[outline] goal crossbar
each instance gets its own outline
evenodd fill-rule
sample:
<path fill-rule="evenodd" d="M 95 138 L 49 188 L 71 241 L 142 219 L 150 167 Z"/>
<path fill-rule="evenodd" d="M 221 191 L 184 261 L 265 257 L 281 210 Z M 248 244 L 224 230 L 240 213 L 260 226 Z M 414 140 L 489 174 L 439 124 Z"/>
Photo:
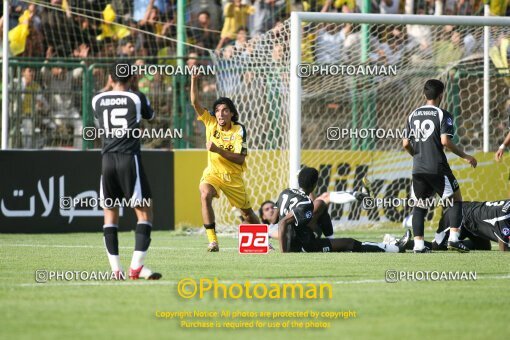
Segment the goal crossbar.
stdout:
<path fill-rule="evenodd" d="M 298 188 L 297 177 L 301 164 L 301 98 L 302 94 L 301 81 L 297 73 L 298 66 L 301 62 L 302 22 L 313 23 L 321 22 L 326 23 L 384 24 L 405 25 L 448 25 L 485 26 L 484 44 L 485 48 L 484 55 L 484 81 L 486 85 L 484 89 L 484 151 L 488 152 L 488 135 L 489 95 L 488 90 L 489 68 L 488 43 L 490 26 L 510 26 L 510 18 L 501 17 L 447 16 L 417 15 L 401 15 L 359 14 L 296 12 L 292 12 L 290 22 L 290 67 L 289 90 L 289 107 L 290 111 L 289 120 L 289 187 Z"/>

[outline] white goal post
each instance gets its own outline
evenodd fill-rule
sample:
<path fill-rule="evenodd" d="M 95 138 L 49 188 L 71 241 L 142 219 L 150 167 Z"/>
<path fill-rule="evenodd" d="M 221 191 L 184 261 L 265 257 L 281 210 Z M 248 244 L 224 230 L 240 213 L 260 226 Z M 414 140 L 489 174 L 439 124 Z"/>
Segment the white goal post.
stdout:
<path fill-rule="evenodd" d="M 510 18 L 502 17 L 447 16 L 411 15 L 351 14 L 296 12 L 292 12 L 290 20 L 290 52 L 289 111 L 289 183 L 290 187 L 297 187 L 297 175 L 301 166 L 301 102 L 302 94 L 301 79 L 298 75 L 297 70 L 298 66 L 301 62 L 302 48 L 302 23 L 328 23 L 377 24 L 406 25 L 452 25 L 475 26 L 485 26 L 484 35 L 484 57 L 483 126 L 483 152 L 489 152 L 489 60 L 489 26 L 510 26 Z"/>

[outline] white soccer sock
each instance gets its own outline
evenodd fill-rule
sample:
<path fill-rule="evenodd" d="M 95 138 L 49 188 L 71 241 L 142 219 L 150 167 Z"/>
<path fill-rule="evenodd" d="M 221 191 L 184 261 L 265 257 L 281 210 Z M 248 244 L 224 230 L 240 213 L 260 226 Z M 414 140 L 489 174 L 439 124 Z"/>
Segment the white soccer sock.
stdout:
<path fill-rule="evenodd" d="M 337 191 L 333 192 L 330 192 L 330 202 L 332 203 L 341 204 L 350 203 L 356 201 L 356 199 L 351 193 L 343 191 Z"/>
<path fill-rule="evenodd" d="M 144 265 L 144 261 L 147 253 L 147 251 L 136 251 L 136 249 L 133 253 L 133 255 L 130 267 L 132 269 L 137 269 Z"/>
<path fill-rule="evenodd" d="M 448 241 L 451 242 L 457 242 L 459 241 L 460 231 L 452 231 L 451 227 Z"/>
<path fill-rule="evenodd" d="M 120 261 L 120 256 L 118 255 L 112 255 L 107 252 L 108 258 L 112 271 L 114 272 L 118 271 L 122 271 L 122 269 Z"/>
<path fill-rule="evenodd" d="M 437 245 L 438 243 L 438 245 L 442 243 L 444 239 L 445 235 L 445 231 L 441 231 L 440 233 L 435 233 L 435 237 L 434 238 Z"/>
<path fill-rule="evenodd" d="M 413 250 L 420 250 L 424 249 L 425 245 L 424 244 L 424 240 L 422 239 L 415 239 L 414 242 L 414 246 Z"/>

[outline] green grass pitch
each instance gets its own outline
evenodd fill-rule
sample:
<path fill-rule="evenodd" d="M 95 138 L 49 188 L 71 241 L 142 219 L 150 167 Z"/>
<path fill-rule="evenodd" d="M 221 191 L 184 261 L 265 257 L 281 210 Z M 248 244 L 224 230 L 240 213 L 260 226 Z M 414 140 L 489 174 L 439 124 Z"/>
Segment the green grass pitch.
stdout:
<path fill-rule="evenodd" d="M 508 339 L 510 328 L 508 313 L 510 302 L 510 254 L 497 251 L 467 253 L 438 252 L 430 254 L 357 254 L 349 253 L 327 254 L 284 254 L 273 252 L 266 255 L 239 255 L 237 249 L 237 239 L 230 236 L 220 236 L 221 253 L 206 253 L 206 236 L 180 236 L 170 232 L 154 232 L 146 266 L 163 273 L 161 281 L 87 282 L 82 281 L 35 283 L 35 271 L 40 269 L 53 270 L 106 271 L 108 266 L 101 233 L 87 233 L 56 235 L 0 235 L 1 274 L 0 279 L 0 338 L 5 339 L 104 339 L 121 338 L 174 339 L 259 339 L 263 336 L 272 339 L 429 339 Z M 334 311 L 349 310 L 358 312 L 356 318 L 332 320 L 328 329 L 181 329 L 179 319 L 157 319 L 155 311 L 208 311 Z M 282 299 L 278 300 L 223 299 L 205 298 L 184 299 L 177 294 L 177 282 L 186 277 L 218 279 L 227 282 L 273 282 L 332 283 L 334 298 L 319 300 Z M 409 271 L 476 271 L 477 281 L 398 282 L 389 284 L 384 281 L 385 271 L 391 269 Z M 128 266 L 134 241 L 134 233 L 125 232 L 119 234 L 123 266 Z M 350 231 L 341 234 L 363 240 L 381 240 L 385 232 L 401 233 L 394 230 Z"/>

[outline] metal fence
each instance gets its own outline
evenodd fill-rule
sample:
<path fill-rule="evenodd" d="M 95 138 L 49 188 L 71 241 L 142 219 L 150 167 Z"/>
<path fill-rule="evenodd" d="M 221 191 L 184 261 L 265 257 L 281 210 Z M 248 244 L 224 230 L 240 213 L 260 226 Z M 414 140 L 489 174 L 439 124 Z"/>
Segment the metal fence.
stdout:
<path fill-rule="evenodd" d="M 111 61 L 105 60 L 96 60 L 89 62 L 80 62 L 74 59 L 51 61 L 12 59 L 9 66 L 9 148 L 16 149 L 68 148 L 77 149 L 87 149 L 100 147 L 99 142 L 83 140 L 82 131 L 84 127 L 95 126 L 91 104 L 92 97 L 97 93 L 108 89 L 108 74 Z M 204 130 L 202 125 L 197 123 L 194 112 L 189 103 L 189 76 L 181 75 L 168 76 L 156 74 L 140 76 L 133 83 L 134 88 L 143 93 L 148 97 L 157 115 L 153 121 L 143 123 L 143 127 L 179 129 L 182 133 L 183 139 L 152 139 L 142 140 L 142 148 L 195 148 L 204 147 Z M 216 89 L 213 76 L 203 76 L 201 80 L 201 100 L 204 106 L 209 107 L 216 97 Z M 170 58 L 157 59 L 158 64 L 177 64 L 177 58 Z M 138 58 L 137 63 L 145 62 L 150 63 L 155 61 Z"/>

